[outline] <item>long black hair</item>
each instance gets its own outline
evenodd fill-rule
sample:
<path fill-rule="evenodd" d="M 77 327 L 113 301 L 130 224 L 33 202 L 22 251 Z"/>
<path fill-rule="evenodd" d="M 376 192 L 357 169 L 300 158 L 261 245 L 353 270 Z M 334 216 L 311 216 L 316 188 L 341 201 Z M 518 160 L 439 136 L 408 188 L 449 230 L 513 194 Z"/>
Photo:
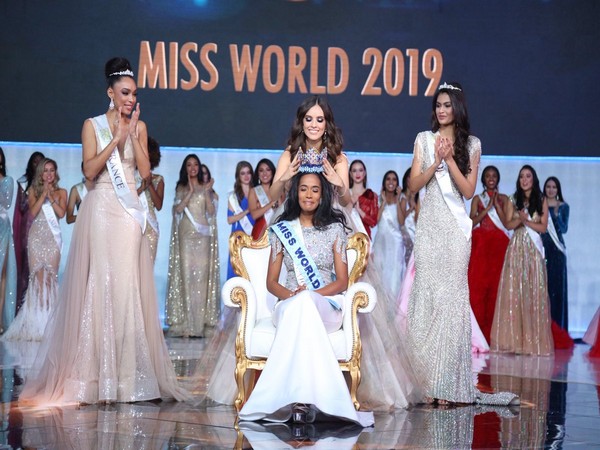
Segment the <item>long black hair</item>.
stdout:
<path fill-rule="evenodd" d="M 471 170 L 468 150 L 467 145 L 470 132 L 470 125 L 465 96 L 461 85 L 456 82 L 449 83 L 455 89 L 442 87 L 437 91 L 432 100 L 432 110 L 431 129 L 434 133 L 438 131 L 440 127 L 436 113 L 436 105 L 440 94 L 445 93 L 449 95 L 452 106 L 454 121 L 454 159 L 463 175 L 467 175 Z"/>
<path fill-rule="evenodd" d="M 316 229 L 321 230 L 333 223 L 341 223 L 346 229 L 350 230 L 347 226 L 344 214 L 338 209 L 332 206 L 332 202 L 334 193 L 332 186 L 321 173 L 315 173 L 319 178 L 321 185 L 321 201 L 315 212 L 313 219 L 313 224 Z M 294 220 L 300 217 L 301 211 L 299 200 L 299 185 L 303 176 L 310 175 L 310 173 L 297 173 L 291 180 L 291 185 L 285 205 L 283 213 L 278 217 L 277 222 Z"/>
<path fill-rule="evenodd" d="M 541 215 L 543 211 L 543 195 L 541 190 L 538 176 L 534 168 L 529 165 L 524 165 L 519 171 L 519 175 L 516 183 L 515 202 L 518 210 L 522 210 L 525 206 L 525 192 L 520 185 L 520 176 L 523 170 L 529 170 L 532 174 L 533 178 L 532 189 L 528 200 L 529 202 L 527 208 L 530 215 L 533 216 L 533 212 L 537 212 Z"/>
<path fill-rule="evenodd" d="M 0 174 L 5 177 L 6 177 L 6 161 L 4 152 L 1 146 L 0 149 L 0 154 L 1 158 L 0 165 Z"/>
<path fill-rule="evenodd" d="M 270 159 L 266 158 L 262 158 L 257 164 L 253 174 L 253 186 L 257 186 L 260 184 L 259 173 L 259 167 L 263 164 L 267 165 L 270 169 L 272 173 L 272 178 L 270 184 L 271 185 L 272 185 L 276 169 L 273 163 Z"/>
<path fill-rule="evenodd" d="M 37 165 L 43 160 L 45 159 L 45 155 L 38 151 L 34 151 L 31 155 L 28 161 L 25 173 L 25 176 L 27 180 L 27 185 L 25 191 L 27 191 L 31 185 L 34 179 Z"/>
<path fill-rule="evenodd" d="M 186 167 L 188 160 L 193 158 L 197 161 L 198 165 L 198 172 L 197 179 L 200 185 L 203 185 L 202 173 L 201 168 L 201 162 L 198 156 L 194 154 L 188 154 L 185 158 L 181 166 L 179 174 L 179 179 L 176 185 L 176 191 L 180 187 L 184 187 L 188 186 L 188 180 L 187 167 Z"/>
<path fill-rule="evenodd" d="M 393 170 L 388 170 L 384 175 L 382 181 L 382 188 L 385 193 L 386 189 L 386 178 L 391 174 L 395 176 L 396 177 L 397 187 L 401 186 L 400 185 L 400 181 L 397 172 Z M 396 191 L 393 192 L 394 196 L 396 196 L 397 195 Z"/>
<path fill-rule="evenodd" d="M 549 181 L 554 181 L 556 185 L 557 189 L 557 200 L 560 201 L 565 202 L 562 192 L 562 190 L 560 182 L 558 178 L 554 176 L 549 176 L 544 183 L 543 192 L 544 197 L 546 194 L 546 186 Z"/>

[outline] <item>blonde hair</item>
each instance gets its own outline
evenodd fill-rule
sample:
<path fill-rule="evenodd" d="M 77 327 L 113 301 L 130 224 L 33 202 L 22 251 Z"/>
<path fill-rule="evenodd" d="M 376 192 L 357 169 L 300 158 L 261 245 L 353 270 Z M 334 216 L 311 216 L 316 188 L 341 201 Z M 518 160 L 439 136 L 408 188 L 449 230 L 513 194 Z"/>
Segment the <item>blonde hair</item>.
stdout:
<path fill-rule="evenodd" d="M 49 163 L 53 165 L 55 170 L 55 179 L 52 185 L 53 189 L 58 189 L 58 183 L 60 179 L 58 172 L 57 162 L 48 158 L 44 158 L 46 159 L 41 160 L 36 167 L 34 179 L 32 183 L 31 187 L 36 196 L 38 198 L 42 195 L 43 191 L 44 184 L 43 180 L 43 176 L 45 165 Z"/>

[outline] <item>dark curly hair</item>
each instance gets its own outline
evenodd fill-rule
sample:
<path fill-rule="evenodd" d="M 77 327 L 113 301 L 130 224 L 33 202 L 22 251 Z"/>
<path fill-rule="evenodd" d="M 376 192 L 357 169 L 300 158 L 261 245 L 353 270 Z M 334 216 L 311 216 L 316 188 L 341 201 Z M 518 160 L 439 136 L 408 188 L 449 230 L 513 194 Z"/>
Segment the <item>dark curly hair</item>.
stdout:
<path fill-rule="evenodd" d="M 436 113 L 436 105 L 440 94 L 445 93 L 449 95 L 453 110 L 454 124 L 454 159 L 461 172 L 466 175 L 471 171 L 467 145 L 470 134 L 470 125 L 465 96 L 461 85 L 455 81 L 449 84 L 459 89 L 440 88 L 433 97 L 432 102 L 432 109 L 431 128 L 432 132 L 437 132 L 440 127 Z"/>
<path fill-rule="evenodd" d="M 500 174 L 499 170 L 496 166 L 492 165 L 487 165 L 483 170 L 481 175 L 480 180 L 483 186 L 484 190 L 486 189 L 485 178 L 485 176 L 486 172 L 491 171 L 495 171 L 497 176 L 497 184 L 501 183 L 500 182 Z"/>

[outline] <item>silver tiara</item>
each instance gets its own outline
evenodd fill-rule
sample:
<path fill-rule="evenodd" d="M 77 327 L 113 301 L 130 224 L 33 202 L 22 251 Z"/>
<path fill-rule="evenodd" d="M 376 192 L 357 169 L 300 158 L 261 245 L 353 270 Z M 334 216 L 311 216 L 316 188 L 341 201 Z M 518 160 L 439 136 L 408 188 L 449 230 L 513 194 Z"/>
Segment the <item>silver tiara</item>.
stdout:
<path fill-rule="evenodd" d="M 439 86 L 438 90 L 447 89 L 451 90 L 455 90 L 462 91 L 462 89 L 456 86 L 454 86 L 445 82 L 443 84 Z"/>
<path fill-rule="evenodd" d="M 131 70 L 127 69 L 127 70 L 116 72 L 110 74 L 109 77 L 114 76 L 121 76 L 125 75 L 129 76 L 133 78 L 134 77 L 134 73 Z"/>

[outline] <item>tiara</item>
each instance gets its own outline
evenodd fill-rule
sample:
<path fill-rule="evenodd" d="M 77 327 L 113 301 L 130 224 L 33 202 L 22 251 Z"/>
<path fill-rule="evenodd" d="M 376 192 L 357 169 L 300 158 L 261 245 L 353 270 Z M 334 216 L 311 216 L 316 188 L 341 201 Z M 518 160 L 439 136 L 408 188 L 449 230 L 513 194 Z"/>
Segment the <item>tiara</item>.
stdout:
<path fill-rule="evenodd" d="M 320 152 L 313 147 L 312 147 L 304 151 L 300 150 L 299 160 L 300 162 L 299 172 L 306 173 L 321 173 L 324 171 L 323 167 L 323 163 L 327 156 L 328 155 L 327 148 L 323 148 Z"/>
<path fill-rule="evenodd" d="M 132 77 L 132 78 L 134 77 L 134 73 L 131 70 L 127 69 L 127 70 L 116 72 L 110 74 L 109 77 L 114 76 L 122 76 L 126 75 Z"/>
<path fill-rule="evenodd" d="M 445 81 L 443 84 L 439 86 L 438 90 L 446 89 L 451 90 L 455 90 L 462 91 L 462 89 L 456 86 L 449 84 L 448 85 Z"/>

